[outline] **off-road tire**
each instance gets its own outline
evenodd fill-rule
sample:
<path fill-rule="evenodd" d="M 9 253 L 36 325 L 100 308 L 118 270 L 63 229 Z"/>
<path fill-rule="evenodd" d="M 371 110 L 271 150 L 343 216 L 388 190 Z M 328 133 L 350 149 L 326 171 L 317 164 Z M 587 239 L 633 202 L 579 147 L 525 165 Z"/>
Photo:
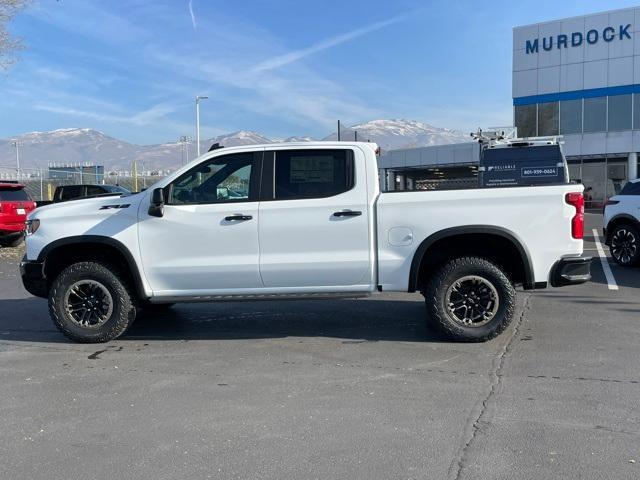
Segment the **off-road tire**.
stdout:
<path fill-rule="evenodd" d="M 501 269 L 493 263 L 485 259 L 477 257 L 462 257 L 448 262 L 441 267 L 430 280 L 424 294 L 428 316 L 438 329 L 451 339 L 463 342 L 484 342 L 497 336 L 504 331 L 513 319 L 516 306 L 516 294 L 513 284 Z M 485 325 L 473 326 L 462 325 L 449 311 L 446 304 L 448 290 L 456 281 L 468 276 L 477 276 L 488 282 L 495 288 L 499 302 L 494 316 Z"/>
<path fill-rule="evenodd" d="M 618 225 L 614 228 L 611 234 L 609 243 L 610 245 L 609 249 L 612 257 L 617 264 L 624 267 L 630 267 L 640 264 L 640 229 L 631 223 Z M 635 254 L 631 255 L 628 261 L 625 261 L 626 257 L 623 258 L 620 254 L 614 255 L 614 240 L 622 231 L 626 231 L 626 234 L 632 237 L 635 242 Z"/>
<path fill-rule="evenodd" d="M 80 262 L 71 265 L 65 269 L 56 277 L 51 286 L 49 294 L 49 307 L 50 315 L 56 326 L 67 338 L 80 343 L 102 343 L 118 338 L 131 326 L 136 316 L 135 296 L 125 276 L 108 264 L 93 262 Z M 113 301 L 113 309 L 109 318 L 101 325 L 94 327 L 84 327 L 80 325 L 70 316 L 64 304 L 66 292 L 74 283 L 82 280 L 92 280 L 100 283 L 108 290 Z"/>

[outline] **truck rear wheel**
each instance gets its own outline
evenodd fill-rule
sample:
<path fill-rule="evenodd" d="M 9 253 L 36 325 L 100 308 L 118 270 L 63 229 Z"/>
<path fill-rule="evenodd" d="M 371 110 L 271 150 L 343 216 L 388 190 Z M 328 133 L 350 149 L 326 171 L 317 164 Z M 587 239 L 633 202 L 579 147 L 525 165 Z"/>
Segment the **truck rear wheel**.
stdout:
<path fill-rule="evenodd" d="M 464 257 L 449 261 L 432 277 L 424 293 L 428 314 L 437 327 L 453 340 L 468 342 L 482 342 L 495 337 L 505 330 L 513 318 L 516 304 L 516 293 L 514 287 L 505 274 L 499 267 L 487 260 L 476 257 Z"/>
<path fill-rule="evenodd" d="M 119 273 L 113 272 L 109 265 L 93 262 L 80 262 L 71 265 L 62 271 L 53 282 L 49 294 L 49 310 L 56 327 L 66 336 L 72 340 L 83 343 L 97 343 L 110 341 L 122 335 L 134 321 L 136 315 L 135 298 L 128 284 Z"/>

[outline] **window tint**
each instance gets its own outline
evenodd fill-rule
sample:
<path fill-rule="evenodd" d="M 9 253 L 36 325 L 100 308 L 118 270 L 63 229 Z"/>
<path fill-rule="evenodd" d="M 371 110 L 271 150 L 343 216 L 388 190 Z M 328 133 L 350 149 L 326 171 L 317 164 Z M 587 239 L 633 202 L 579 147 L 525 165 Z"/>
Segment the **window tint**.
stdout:
<path fill-rule="evenodd" d="M 560 134 L 577 134 L 582 133 L 582 99 L 578 99 L 576 100 L 569 100 L 560 102 Z"/>
<path fill-rule="evenodd" d="M 597 132 L 602 132 L 606 131 L 607 97 L 598 97 L 594 98 L 584 98 L 584 133 Z"/>
<path fill-rule="evenodd" d="M 254 153 L 240 153 L 212 159 L 197 166 L 180 177 L 170 185 L 169 204 L 204 204 L 249 201 L 251 193 L 250 183 Z"/>
<path fill-rule="evenodd" d="M 612 131 L 631 130 L 632 126 L 632 94 L 622 95 L 610 96 L 608 100 L 608 130 Z"/>
<path fill-rule="evenodd" d="M 537 132 L 536 130 L 537 120 L 537 104 L 531 105 L 515 106 L 515 124 L 517 128 L 518 137 L 531 137 L 536 136 Z"/>
<path fill-rule="evenodd" d="M 622 189 L 619 194 L 620 195 L 640 195 L 640 182 L 628 182 Z"/>
<path fill-rule="evenodd" d="M 538 106 L 538 135 L 543 136 L 558 135 L 559 129 L 559 113 L 558 102 L 550 102 L 548 103 L 540 103 Z"/>
<path fill-rule="evenodd" d="M 0 189 L 0 201 L 29 201 L 30 199 L 27 193 L 24 189 Z"/>
<path fill-rule="evenodd" d="M 352 152 L 347 150 L 291 150 L 276 152 L 275 163 L 274 199 L 288 199 L 317 198 L 333 196 L 350 190 L 354 186 Z"/>
<path fill-rule="evenodd" d="M 636 93 L 637 94 L 633 94 L 633 128 L 636 129 L 640 129 L 640 94 Z"/>
<path fill-rule="evenodd" d="M 60 199 L 63 200 L 68 200 L 76 198 L 79 198 L 82 194 L 82 186 L 64 186 L 62 192 Z"/>
<path fill-rule="evenodd" d="M 98 195 L 105 193 L 105 191 L 102 187 L 90 185 L 86 187 L 86 194 L 87 196 Z"/>

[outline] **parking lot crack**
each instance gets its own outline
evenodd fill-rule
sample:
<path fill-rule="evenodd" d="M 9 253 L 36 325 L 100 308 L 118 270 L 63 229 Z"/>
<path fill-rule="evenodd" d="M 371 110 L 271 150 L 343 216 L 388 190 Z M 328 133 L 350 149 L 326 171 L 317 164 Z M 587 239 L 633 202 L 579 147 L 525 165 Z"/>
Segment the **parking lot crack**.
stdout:
<path fill-rule="evenodd" d="M 465 426 L 465 430 L 466 440 L 451 463 L 448 474 L 448 478 L 457 480 L 461 478 L 464 470 L 467 464 L 467 456 L 481 430 L 482 425 L 488 423 L 486 418 L 488 406 L 499 390 L 502 384 L 502 371 L 506 358 L 515 345 L 514 341 L 518 334 L 522 323 L 530 307 L 531 294 L 525 296 L 521 312 L 514 322 L 514 327 L 507 341 L 495 358 L 489 373 L 490 382 L 488 387 L 486 396 L 479 401 L 474 408 Z"/>

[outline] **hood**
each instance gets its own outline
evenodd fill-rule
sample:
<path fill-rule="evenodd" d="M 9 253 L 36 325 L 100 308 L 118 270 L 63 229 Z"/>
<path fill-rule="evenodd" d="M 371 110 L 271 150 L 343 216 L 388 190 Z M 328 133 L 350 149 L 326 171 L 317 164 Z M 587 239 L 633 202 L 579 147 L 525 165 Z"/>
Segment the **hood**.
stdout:
<path fill-rule="evenodd" d="M 83 216 L 98 214 L 102 215 L 131 208 L 136 211 L 140 201 L 145 196 L 145 192 L 128 195 L 115 195 L 94 197 L 55 203 L 39 207 L 29 214 L 29 219 L 36 218 L 40 219 L 49 218 Z"/>

